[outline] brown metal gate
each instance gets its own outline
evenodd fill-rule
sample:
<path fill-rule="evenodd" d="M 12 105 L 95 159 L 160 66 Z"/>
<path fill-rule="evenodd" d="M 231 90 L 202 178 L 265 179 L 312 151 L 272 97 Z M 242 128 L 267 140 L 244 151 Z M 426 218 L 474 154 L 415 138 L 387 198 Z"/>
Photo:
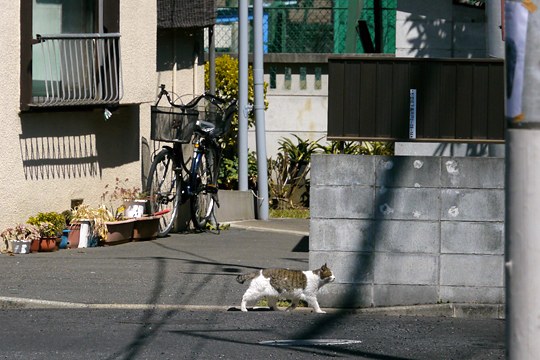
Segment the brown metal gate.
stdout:
<path fill-rule="evenodd" d="M 504 61 L 500 59 L 431 59 L 409 58 L 333 56 L 329 58 L 329 81 L 328 136 L 329 140 L 370 140 L 479 142 L 504 142 L 505 125 L 504 116 Z"/>

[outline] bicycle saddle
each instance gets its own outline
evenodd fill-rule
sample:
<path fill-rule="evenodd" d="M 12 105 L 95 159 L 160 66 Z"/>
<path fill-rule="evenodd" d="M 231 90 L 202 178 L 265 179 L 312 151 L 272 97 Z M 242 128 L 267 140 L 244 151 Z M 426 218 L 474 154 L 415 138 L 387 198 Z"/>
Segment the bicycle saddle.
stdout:
<path fill-rule="evenodd" d="M 196 129 L 208 135 L 209 136 L 213 137 L 217 136 L 216 133 L 216 126 L 212 122 L 201 120 L 197 120 L 196 123 Z"/>

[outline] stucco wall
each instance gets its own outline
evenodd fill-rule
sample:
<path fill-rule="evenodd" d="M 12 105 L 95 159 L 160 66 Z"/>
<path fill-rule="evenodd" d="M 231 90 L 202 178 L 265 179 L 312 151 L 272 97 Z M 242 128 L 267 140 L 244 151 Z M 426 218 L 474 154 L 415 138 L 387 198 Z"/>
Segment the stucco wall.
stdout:
<path fill-rule="evenodd" d="M 42 211 L 62 211 L 70 208 L 72 199 L 84 199 L 85 203 L 97 205 L 107 184 L 114 184 L 116 178 L 128 179 L 131 185 L 141 185 L 142 170 L 148 162 L 152 149 L 159 148 L 159 144 L 147 143 L 150 132 L 150 104 L 154 101 L 158 85 L 163 82 L 156 68 L 156 2 L 140 0 L 120 1 L 120 18 L 121 48 L 124 95 L 119 108 L 113 110 L 113 116 L 105 122 L 102 108 L 74 109 L 70 111 L 51 109 L 45 111 L 20 113 L 20 2 L 10 1 L 3 4 L 3 20 L 0 24 L 0 31 L 10 36 L 0 36 L 0 44 L 3 59 L 0 63 L 2 78 L 0 85 L 0 110 L 3 125 L 0 130 L 0 145 L 4 157 L 0 164 L 0 197 L 3 201 L 3 215 L 0 219 L 0 229 L 25 221 L 30 216 Z M 186 69 L 184 73 L 178 74 L 179 84 L 193 83 L 192 69 Z M 185 92 L 192 92 L 191 86 Z"/>
<path fill-rule="evenodd" d="M 312 157 L 310 205 L 311 214 L 310 231 L 310 268 L 316 268 L 326 262 L 334 271 L 337 281 L 321 289 L 321 303 L 327 306 L 361 307 L 443 303 L 452 302 L 503 304 L 504 297 L 504 158 L 397 157 L 334 155 L 317 155 Z"/>

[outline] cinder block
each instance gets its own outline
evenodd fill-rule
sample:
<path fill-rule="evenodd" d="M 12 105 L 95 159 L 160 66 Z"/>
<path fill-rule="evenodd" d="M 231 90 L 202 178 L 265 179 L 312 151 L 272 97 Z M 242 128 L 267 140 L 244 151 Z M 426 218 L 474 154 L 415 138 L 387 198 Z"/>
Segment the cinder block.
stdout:
<path fill-rule="evenodd" d="M 373 227 L 374 247 L 377 252 L 418 253 L 439 253 L 439 222 L 435 221 L 410 221 L 388 220 L 376 221 Z"/>
<path fill-rule="evenodd" d="M 392 253 L 377 253 L 374 258 L 373 264 L 374 284 L 378 285 L 387 284 L 416 285 L 436 285 L 438 282 L 438 256 L 434 255 L 422 254 Z"/>
<path fill-rule="evenodd" d="M 255 219 L 255 202 L 254 197 L 251 191 L 244 191 L 220 190 L 218 194 L 220 206 L 216 208 L 216 217 L 219 222 Z"/>
<path fill-rule="evenodd" d="M 491 189 L 443 189 L 441 192 L 441 220 L 456 221 L 489 221 L 500 222 L 504 221 L 504 191 Z"/>
<path fill-rule="evenodd" d="M 319 154 L 311 156 L 311 167 L 310 174 L 312 186 L 319 185 L 358 185 L 373 186 L 375 179 L 374 156 L 344 155 L 325 155 Z"/>
<path fill-rule="evenodd" d="M 317 298 L 321 307 L 344 308 L 371 307 L 373 303 L 373 285 L 342 284 L 331 283 L 320 288 Z"/>
<path fill-rule="evenodd" d="M 375 226 L 375 222 L 368 220 L 344 219 L 315 219 L 310 220 L 310 251 L 353 251 L 360 252 L 373 250 L 373 241 L 374 237 L 371 235 Z"/>
<path fill-rule="evenodd" d="M 413 188 L 440 187 L 440 159 L 436 157 L 376 157 L 376 185 L 387 187 L 409 187 Z"/>
<path fill-rule="evenodd" d="M 373 217 L 373 208 L 374 188 L 361 186 L 311 186 L 310 211 L 311 218 L 346 218 L 368 219 Z"/>
<path fill-rule="evenodd" d="M 425 220 L 438 220 L 439 216 L 439 200 L 440 192 L 438 189 L 426 188 L 379 188 L 376 193 L 375 215 L 377 219 Z"/>
<path fill-rule="evenodd" d="M 441 267 L 440 281 L 441 285 L 454 286 L 485 287 L 502 287 L 504 276 L 504 257 L 501 255 L 457 255 L 443 254 L 440 259 Z"/>
<path fill-rule="evenodd" d="M 309 258 L 309 263 L 310 269 L 318 268 L 325 263 L 329 266 L 336 278 L 335 283 L 342 283 L 365 284 L 371 284 L 373 281 L 373 253 L 338 252 L 310 251 Z"/>
<path fill-rule="evenodd" d="M 441 224 L 441 253 L 471 254 L 485 254 L 500 255 L 504 254 L 504 224 L 501 222 L 492 223 L 484 222 L 453 222 L 443 221 Z"/>
<path fill-rule="evenodd" d="M 482 287 L 460 286 L 441 286 L 439 291 L 440 293 L 440 301 L 444 302 L 463 303 L 476 303 L 499 304 L 504 303 L 505 299 L 505 291 L 504 287 Z"/>
<path fill-rule="evenodd" d="M 445 157 L 441 159 L 442 172 L 441 170 L 441 181 L 442 187 L 455 188 L 484 189 L 504 189 L 505 179 L 504 181 L 505 167 L 503 158 L 487 158 L 465 157 L 461 158 L 455 157 Z"/>
<path fill-rule="evenodd" d="M 374 285 L 373 292 L 373 300 L 374 306 L 393 306 L 406 305 L 425 304 L 436 303 L 438 299 L 438 295 L 437 286 L 398 285 Z"/>

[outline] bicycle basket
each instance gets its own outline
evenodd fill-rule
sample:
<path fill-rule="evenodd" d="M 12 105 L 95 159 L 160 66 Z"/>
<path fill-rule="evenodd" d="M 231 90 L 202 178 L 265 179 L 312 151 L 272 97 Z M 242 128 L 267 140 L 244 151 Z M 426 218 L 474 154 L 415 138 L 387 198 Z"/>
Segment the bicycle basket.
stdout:
<path fill-rule="evenodd" d="M 151 106 L 151 139 L 157 141 L 189 143 L 193 134 L 194 126 L 198 116 L 198 111 L 194 109 L 188 109 L 183 113 L 180 108 L 169 107 Z"/>
<path fill-rule="evenodd" d="M 228 130 L 229 124 L 227 124 L 223 116 L 224 112 L 222 108 L 213 104 L 205 99 L 199 103 L 198 109 L 199 115 L 199 119 L 210 122 L 214 124 L 216 128 L 213 132 L 213 137 L 219 137 L 223 135 Z"/>

